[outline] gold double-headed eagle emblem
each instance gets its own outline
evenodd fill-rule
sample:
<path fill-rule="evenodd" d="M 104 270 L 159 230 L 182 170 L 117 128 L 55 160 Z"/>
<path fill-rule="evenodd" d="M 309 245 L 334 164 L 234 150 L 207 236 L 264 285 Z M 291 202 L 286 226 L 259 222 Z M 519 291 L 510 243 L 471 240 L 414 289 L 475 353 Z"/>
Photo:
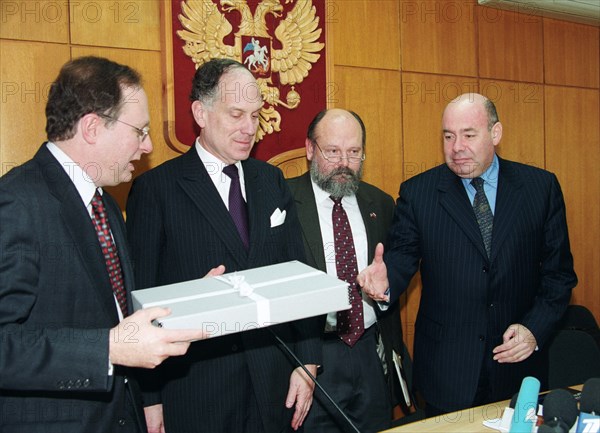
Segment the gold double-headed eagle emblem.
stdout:
<path fill-rule="evenodd" d="M 307 77 L 312 66 L 321 57 L 317 53 L 323 49 L 324 44 L 318 41 L 322 31 L 319 27 L 319 19 L 316 15 L 316 9 L 311 0 L 285 0 L 286 5 L 295 1 L 295 5 L 279 23 L 273 33 L 281 48 L 273 49 L 273 39 L 266 22 L 266 16 L 270 14 L 279 19 L 285 9 L 280 0 L 263 0 L 257 5 L 253 15 L 246 0 L 214 0 L 219 2 L 222 12 L 212 0 L 188 0 L 183 2 L 179 19 L 184 29 L 177 31 L 178 36 L 185 41 L 184 51 L 192 60 L 197 68 L 212 58 L 233 58 L 244 64 L 256 76 L 265 103 L 260 114 L 260 125 L 255 139 L 260 140 L 266 135 L 281 130 L 281 116 L 277 109 L 278 105 L 293 110 L 300 104 L 301 98 L 294 86 L 302 81 Z M 234 35 L 234 45 L 227 44 L 225 40 L 234 30 L 226 15 L 238 13 L 241 19 L 238 30 Z M 291 89 L 287 92 L 285 102 L 280 99 L 280 90 L 274 83 L 273 74 L 278 74 L 279 85 L 290 85 Z"/>

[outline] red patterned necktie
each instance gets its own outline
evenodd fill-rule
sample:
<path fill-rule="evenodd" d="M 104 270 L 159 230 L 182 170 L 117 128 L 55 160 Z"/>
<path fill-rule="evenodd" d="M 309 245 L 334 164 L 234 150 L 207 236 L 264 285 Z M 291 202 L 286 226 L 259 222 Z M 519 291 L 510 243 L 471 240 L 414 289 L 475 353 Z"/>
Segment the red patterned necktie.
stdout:
<path fill-rule="evenodd" d="M 122 271 L 116 246 L 113 240 L 102 197 L 97 189 L 95 194 L 91 202 L 92 206 L 92 218 L 105 261 L 106 266 L 113 291 L 124 317 L 127 316 L 127 300 L 124 285 Z"/>
<path fill-rule="evenodd" d="M 337 313 L 337 331 L 341 339 L 351 347 L 358 341 L 364 332 L 364 323 L 362 297 L 356 283 L 356 278 L 358 274 L 358 267 L 354 243 L 350 225 L 346 212 L 342 206 L 341 202 L 341 198 L 330 197 L 334 203 L 332 214 L 332 219 L 333 227 L 337 277 L 349 284 L 349 297 L 352 308 Z"/>

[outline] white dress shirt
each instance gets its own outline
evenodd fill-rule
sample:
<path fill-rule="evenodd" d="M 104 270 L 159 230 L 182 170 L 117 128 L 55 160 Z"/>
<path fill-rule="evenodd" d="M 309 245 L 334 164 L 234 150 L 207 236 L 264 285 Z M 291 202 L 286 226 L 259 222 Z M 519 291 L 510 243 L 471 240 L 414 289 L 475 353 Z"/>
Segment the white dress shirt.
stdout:
<path fill-rule="evenodd" d="M 209 175 L 226 207 L 229 209 L 229 191 L 231 183 L 231 179 L 227 175 L 222 172 L 223 168 L 228 165 L 206 150 L 197 139 L 195 145 L 196 150 Z M 235 165 L 237 166 L 238 170 L 242 195 L 245 201 L 247 202 L 246 196 L 244 174 L 242 165 L 239 160 Z"/>
<path fill-rule="evenodd" d="M 333 206 L 334 204 L 330 198 L 330 194 L 318 187 L 315 183 L 311 181 L 315 197 L 324 250 L 327 273 L 337 277 L 332 217 Z M 368 243 L 366 230 L 355 195 L 342 197 L 342 205 L 347 214 L 351 229 L 355 247 L 358 270 L 359 272 L 368 266 Z M 376 317 L 372 300 L 363 294 L 363 300 L 364 324 L 365 330 L 376 322 Z M 335 330 L 337 319 L 337 312 L 332 312 L 327 315 L 326 331 L 331 331 Z"/>

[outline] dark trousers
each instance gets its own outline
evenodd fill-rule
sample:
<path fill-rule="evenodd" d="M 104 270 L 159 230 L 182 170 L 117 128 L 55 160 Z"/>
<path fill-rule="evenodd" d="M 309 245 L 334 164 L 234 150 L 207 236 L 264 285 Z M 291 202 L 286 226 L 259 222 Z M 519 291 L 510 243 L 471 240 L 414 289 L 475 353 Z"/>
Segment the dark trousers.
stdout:
<path fill-rule="evenodd" d="M 376 349 L 376 326 L 371 326 L 352 348 L 347 345 L 334 333 L 326 334 L 323 347 L 323 371 L 317 378 L 319 382 L 361 433 L 375 432 L 390 428 L 392 415 L 391 404 L 381 362 Z M 315 388 L 313 405 L 304 423 L 304 433 L 334 433 L 355 431 L 318 388 Z"/>

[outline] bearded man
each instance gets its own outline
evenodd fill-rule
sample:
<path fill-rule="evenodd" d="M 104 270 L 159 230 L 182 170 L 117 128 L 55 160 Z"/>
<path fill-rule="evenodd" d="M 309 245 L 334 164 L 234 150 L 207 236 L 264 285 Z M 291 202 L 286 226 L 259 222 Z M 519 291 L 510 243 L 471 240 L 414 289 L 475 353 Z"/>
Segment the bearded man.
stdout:
<path fill-rule="evenodd" d="M 360 432 L 373 432 L 389 428 L 392 418 L 392 407 L 398 402 L 393 393 L 395 380 L 392 352 L 402 353 L 402 333 L 398 302 L 381 311 L 377 303 L 362 294 L 356 283 L 356 275 L 372 261 L 376 248 L 382 249 L 394 211 L 394 202 L 391 196 L 371 185 L 361 181 L 366 139 L 364 123 L 356 113 L 339 109 L 320 111 L 309 126 L 305 143 L 307 158 L 310 162 L 310 172 L 287 181 L 295 200 L 303 235 L 307 264 L 349 282 L 352 306 L 350 310 L 330 313 L 324 321 L 323 346 L 323 362 L 319 376 L 320 382 Z M 348 424 L 318 389 L 312 407 L 305 421 L 305 431 L 334 432 L 348 431 Z"/>

